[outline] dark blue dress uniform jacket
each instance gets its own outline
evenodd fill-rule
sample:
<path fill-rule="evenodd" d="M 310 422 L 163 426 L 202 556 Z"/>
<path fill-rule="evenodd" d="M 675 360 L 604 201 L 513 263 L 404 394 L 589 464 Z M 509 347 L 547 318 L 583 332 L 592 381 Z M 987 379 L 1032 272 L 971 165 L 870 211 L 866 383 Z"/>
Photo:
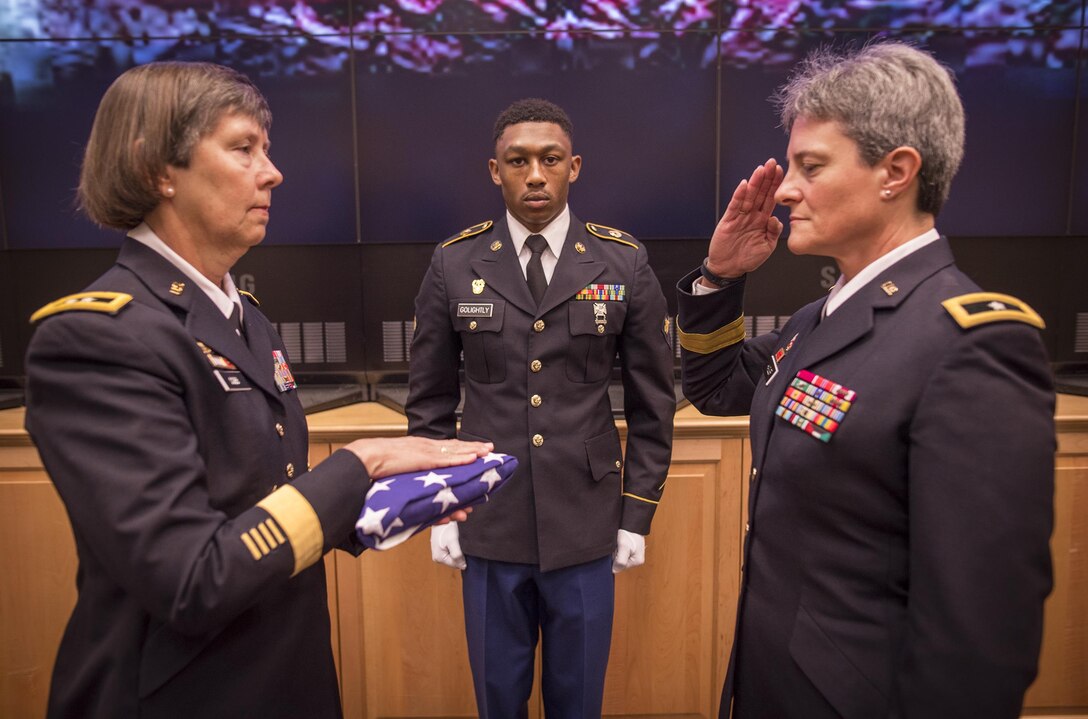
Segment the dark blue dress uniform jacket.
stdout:
<path fill-rule="evenodd" d="M 646 535 L 665 483 L 670 457 L 675 403 L 665 301 L 644 249 L 627 234 L 594 225 L 604 240 L 572 216 L 569 232 L 540 308 L 533 300 L 504 221 L 482 224 L 438 246 L 416 300 L 416 327 L 411 349 L 410 389 L 407 409 L 410 433 L 436 438 L 455 437 L 455 410 L 459 401 L 458 356 L 464 351 L 465 399 L 460 438 L 493 441 L 497 451 L 517 456 L 520 467 L 506 485 L 460 525 L 460 543 L 465 554 L 498 561 L 539 564 L 543 572 L 606 557 L 614 550 L 618 528 Z M 608 387 L 617 351 L 621 361 L 627 434 L 626 463 L 610 406 Z M 590 284 L 623 285 L 623 300 L 583 300 L 575 296 Z"/>
<path fill-rule="evenodd" d="M 27 427 L 69 513 L 78 553 L 78 599 L 58 653 L 50 694 L 49 717 L 100 717 L 337 717 L 341 712 L 330 641 L 323 553 L 349 539 L 370 482 L 363 466 L 348 450 L 338 451 L 312 471 L 307 471 L 307 425 L 294 391 L 280 392 L 274 381 L 272 351 L 285 349 L 273 327 L 254 305 L 244 312 L 249 347 L 205 294 L 159 254 L 133 240 L 126 240 L 116 265 L 87 289 L 130 294 L 133 299 L 114 311 L 63 311 L 41 320 L 28 350 Z M 234 391 L 227 391 L 215 373 L 224 360 L 236 367 Z"/>
<path fill-rule="evenodd" d="M 1055 439 L 1053 420 L 1054 398 L 1046 353 L 1031 321 L 1038 316 L 1013 298 L 978 294 L 978 287 L 956 268 L 946 240 L 940 239 L 894 264 L 821 322 L 822 299 L 800 309 L 781 330 L 743 342 L 742 311 L 743 282 L 706 297 L 690 294 L 695 272 L 679 282 L 684 394 L 708 414 L 751 414 L 752 457 L 749 514 L 736 642 L 721 705 L 725 717 L 735 690 L 736 717 L 872 718 L 1018 717 L 1024 692 L 1035 676 L 1041 638 L 1043 602 L 1051 587 L 1050 555 Z M 826 444 L 774 414 L 788 385 L 804 369 L 856 392 L 853 403 Z M 772 356 L 785 349 L 775 374 Z"/>

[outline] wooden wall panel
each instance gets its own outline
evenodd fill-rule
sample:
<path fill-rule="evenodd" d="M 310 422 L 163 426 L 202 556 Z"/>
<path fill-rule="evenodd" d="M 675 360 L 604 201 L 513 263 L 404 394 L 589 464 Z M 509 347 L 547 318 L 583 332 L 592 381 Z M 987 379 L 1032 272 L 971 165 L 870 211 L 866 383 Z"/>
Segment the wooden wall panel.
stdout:
<path fill-rule="evenodd" d="M 677 457 L 670 470 L 663 499 L 659 506 L 647 541 L 646 564 L 616 575 L 616 601 L 611 650 L 604 697 L 605 716 L 709 716 L 709 685 L 712 673 L 716 538 L 715 484 L 718 467 L 717 459 Z"/>
<path fill-rule="evenodd" d="M 475 707 L 464 632 L 460 572 L 430 561 L 429 532 L 422 532 L 401 546 L 389 552 L 367 552 L 359 559 L 365 652 L 365 683 L 369 717 L 475 716 Z"/>
<path fill-rule="evenodd" d="M 746 440 L 735 425 L 693 416 L 691 410 L 678 417 L 674 461 L 665 495 L 648 542 L 647 565 L 617 577 L 616 619 L 605 701 L 605 716 L 627 719 L 715 717 L 732 637 L 747 502 L 749 457 Z M 476 716 L 464 637 L 459 574 L 431 562 L 426 532 L 389 553 L 368 552 L 358 559 L 339 551 L 326 557 L 335 651 L 346 718 L 355 719 Z M 76 555 L 65 511 L 22 430 L 21 409 L 0 413 L 0 717 L 42 718 L 53 659 L 75 597 Z M 1052 539 L 1056 584 L 1048 603 L 1039 678 L 1028 693 L 1024 715 L 1088 719 L 1088 435 L 1088 400 L 1059 398 L 1059 448 L 1056 479 L 1056 528 Z M 326 413 L 327 437 L 317 418 L 310 460 L 314 465 L 347 437 L 403 433 L 403 428 L 373 406 L 359 410 L 375 420 L 360 421 L 346 410 Z M 538 685 L 530 701 L 530 719 L 542 717 Z"/>
<path fill-rule="evenodd" d="M 1026 695 L 1025 712 L 1047 710 L 1088 714 L 1088 559 L 1088 481 L 1088 434 L 1066 436 L 1062 438 L 1056 463 L 1055 496 L 1055 529 L 1051 541 L 1051 552 L 1054 564 L 1054 588 L 1045 606 L 1044 635 L 1039 665 L 1039 676 Z"/>
<path fill-rule="evenodd" d="M 61 637 L 76 599 L 75 578 L 77 565 L 74 542 L 66 513 L 52 484 L 42 469 L 32 448 L 0 448 L 0 607 L 0 717 L 38 718 L 44 716 L 52 668 Z"/>

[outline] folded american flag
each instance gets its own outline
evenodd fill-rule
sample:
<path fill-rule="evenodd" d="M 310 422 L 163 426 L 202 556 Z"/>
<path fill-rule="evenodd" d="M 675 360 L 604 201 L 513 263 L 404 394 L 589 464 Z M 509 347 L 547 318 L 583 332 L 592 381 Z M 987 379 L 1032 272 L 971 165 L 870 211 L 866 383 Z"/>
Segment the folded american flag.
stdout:
<path fill-rule="evenodd" d="M 469 464 L 435 469 L 425 472 L 415 472 L 392 475 L 373 483 L 367 495 L 363 510 L 356 524 L 356 533 L 360 541 L 369 548 L 380 550 L 392 548 L 456 510 L 483 502 L 513 474 L 518 465 L 517 459 L 510 455 L 491 453 Z"/>

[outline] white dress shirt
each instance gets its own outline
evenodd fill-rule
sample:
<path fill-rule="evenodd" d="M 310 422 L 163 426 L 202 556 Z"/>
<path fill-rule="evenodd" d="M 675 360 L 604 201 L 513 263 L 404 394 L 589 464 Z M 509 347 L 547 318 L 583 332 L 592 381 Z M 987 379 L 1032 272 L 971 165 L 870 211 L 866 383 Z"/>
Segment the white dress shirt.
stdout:
<path fill-rule="evenodd" d="M 570 225 L 569 205 L 567 205 L 558 216 L 551 221 L 541 232 L 533 233 L 526 228 L 507 210 L 506 216 L 510 235 L 524 275 L 532 253 L 526 245 L 526 240 L 530 234 L 540 234 L 547 240 L 548 248 L 541 253 L 541 261 L 546 280 L 550 283 L 559 255 L 562 250 Z"/>
<path fill-rule="evenodd" d="M 844 276 L 840 274 L 834 286 L 830 289 L 828 297 L 823 310 L 823 316 L 829 316 L 848 299 L 861 288 L 889 267 L 910 254 L 940 238 L 938 231 L 934 228 L 912 239 L 878 258 L 865 267 L 848 282 L 844 282 Z"/>
<path fill-rule="evenodd" d="M 217 286 L 201 273 L 192 265 L 173 250 L 145 223 L 141 224 L 129 231 L 128 236 L 155 251 L 167 260 L 196 284 L 229 320 L 235 305 L 239 307 L 239 318 L 243 317 L 244 307 L 234 282 L 230 274 L 226 273 L 223 279 L 223 287 Z"/>

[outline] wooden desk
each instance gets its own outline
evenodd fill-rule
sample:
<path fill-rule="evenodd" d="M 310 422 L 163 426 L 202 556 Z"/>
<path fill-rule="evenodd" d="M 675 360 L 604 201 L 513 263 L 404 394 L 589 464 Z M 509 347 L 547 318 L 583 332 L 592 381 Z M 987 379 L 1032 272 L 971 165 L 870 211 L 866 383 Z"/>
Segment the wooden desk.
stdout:
<path fill-rule="evenodd" d="M 614 634 L 605 699 L 607 717 L 714 717 L 733 630 L 745 514 L 748 464 L 747 418 L 709 418 L 688 407 L 677 413 L 673 462 L 666 492 L 648 541 L 648 564 L 618 577 Z M 390 553 L 368 552 L 356 559 L 339 552 L 327 555 L 334 644 L 346 717 L 468 717 L 476 715 L 464 638 L 458 573 L 431 562 L 425 532 Z M 67 516 L 23 427 L 23 409 L 0 412 L 0 717 L 42 717 L 56 648 L 75 597 L 76 559 Z M 1057 419 L 1056 526 L 1051 546 L 1055 564 L 1055 589 L 1048 601 L 1039 677 L 1028 693 L 1024 715 L 1088 716 L 1088 397 L 1058 396 Z M 311 463 L 318 462 L 343 443 L 357 437 L 404 434 L 407 424 L 403 415 L 375 403 L 363 403 L 310 416 Z M 533 697 L 531 717 L 542 717 L 538 694 Z"/>

